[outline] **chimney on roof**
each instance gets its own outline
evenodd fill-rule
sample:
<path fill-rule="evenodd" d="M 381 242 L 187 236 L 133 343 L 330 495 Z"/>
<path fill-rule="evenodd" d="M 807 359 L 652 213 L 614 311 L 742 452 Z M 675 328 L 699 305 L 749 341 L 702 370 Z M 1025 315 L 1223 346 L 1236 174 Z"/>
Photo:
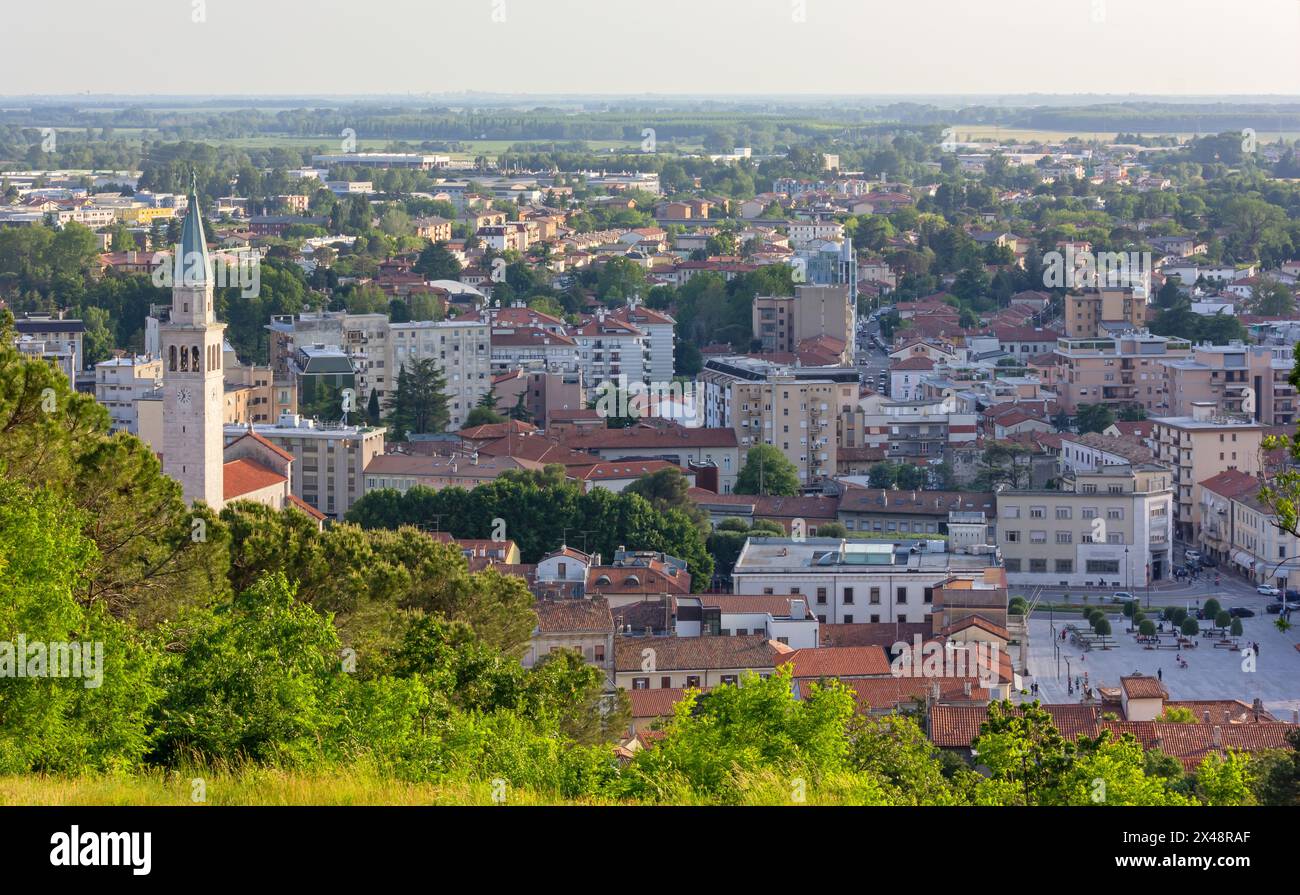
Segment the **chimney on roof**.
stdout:
<path fill-rule="evenodd" d="M 1211 715 L 1208 709 L 1204 711 L 1204 722 L 1208 724 L 1211 723 Z"/>
<path fill-rule="evenodd" d="M 1215 748 L 1222 748 L 1223 742 L 1223 730 L 1221 726 L 1215 725 L 1213 729 L 1213 741 Z"/>
<path fill-rule="evenodd" d="M 970 697 L 972 694 L 972 683 L 968 680 L 963 683 L 963 692 L 966 697 Z"/>

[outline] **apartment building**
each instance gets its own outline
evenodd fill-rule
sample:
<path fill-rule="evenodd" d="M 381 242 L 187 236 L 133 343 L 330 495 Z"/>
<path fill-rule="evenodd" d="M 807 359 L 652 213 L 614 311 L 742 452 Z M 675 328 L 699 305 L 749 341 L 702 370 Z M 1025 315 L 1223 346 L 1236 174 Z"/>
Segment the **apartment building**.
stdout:
<path fill-rule="evenodd" d="M 686 468 L 713 468 L 717 470 L 718 493 L 731 494 L 743 457 L 739 451 L 737 434 L 732 428 L 690 428 L 681 426 L 641 423 L 624 428 L 613 429 L 602 427 L 572 434 L 563 441 L 565 447 L 595 455 L 604 460 L 661 460 Z"/>
<path fill-rule="evenodd" d="M 1104 466 L 1094 470 L 1076 469 L 1062 474 L 1060 490 L 1004 491 L 997 492 L 998 543 L 1003 555 L 1009 584 L 1053 586 L 1102 586 L 1130 590 L 1170 576 L 1173 529 L 1173 487 L 1171 471 L 1155 464 Z"/>
<path fill-rule="evenodd" d="M 1101 403 L 1117 407 L 1135 405 L 1143 407 L 1151 414 L 1168 414 L 1168 397 L 1166 391 L 1166 362 L 1185 358 L 1191 353 L 1191 344 L 1184 340 L 1159 336 L 1142 331 L 1127 333 L 1114 337 L 1062 338 L 1058 342 L 1055 354 L 1061 360 L 1057 383 L 1059 404 L 1068 412 L 1075 413 L 1080 405 Z"/>
<path fill-rule="evenodd" d="M 83 343 L 85 328 L 84 322 L 78 319 L 36 315 L 29 316 L 15 320 L 16 341 L 15 345 L 21 353 L 45 360 L 65 373 L 71 384 L 75 386 L 76 376 L 82 369 L 84 361 Z"/>
<path fill-rule="evenodd" d="M 1194 402 L 1189 416 L 1173 417 L 1156 417 L 1151 420 L 1156 462 L 1172 471 L 1175 508 L 1174 531 L 1177 538 L 1190 544 L 1198 543 L 1201 517 L 1201 482 L 1225 470 L 1237 470 L 1250 474 L 1258 473 L 1261 465 L 1260 450 L 1264 427 L 1248 418 L 1224 415 L 1213 402 Z"/>
<path fill-rule="evenodd" d="M 1271 508 L 1260 502 L 1257 491 L 1243 493 L 1232 499 L 1232 549 L 1230 555 L 1231 564 L 1252 581 L 1261 584 L 1271 584 L 1282 589 L 1293 588 L 1300 584 L 1300 538 L 1278 527 L 1278 518 Z"/>
<path fill-rule="evenodd" d="M 923 465 L 942 462 L 951 452 L 973 444 L 977 437 L 979 417 L 975 412 L 964 412 L 959 400 L 949 397 L 937 400 L 930 398 L 906 401 L 881 401 L 862 415 L 863 442 L 885 445 L 887 458 L 895 462 Z"/>
<path fill-rule="evenodd" d="M 459 429 L 479 400 L 492 389 L 489 325 L 485 322 L 459 319 L 444 321 L 426 321 L 390 324 L 385 356 L 386 383 L 374 382 L 372 387 L 380 392 L 381 401 L 396 388 L 398 373 L 403 366 L 424 359 L 433 358 L 446 379 L 445 392 L 448 396 L 449 430 Z"/>
<path fill-rule="evenodd" d="M 518 406 L 521 394 L 528 418 L 544 428 L 550 428 L 556 416 L 586 412 L 582 374 L 576 370 L 570 372 L 528 369 L 515 369 L 493 377 L 493 387 L 499 411 L 507 412 Z M 604 428 L 604 421 L 598 420 L 600 427 Z"/>
<path fill-rule="evenodd" d="M 268 326 L 270 366 L 278 382 L 292 379 L 292 365 L 300 347 L 339 348 L 353 361 L 359 401 L 367 401 L 371 387 L 382 391 L 390 387 L 387 365 L 387 344 L 389 336 L 389 319 L 386 313 L 354 314 L 343 312 L 318 311 L 298 314 L 273 316 Z"/>
<path fill-rule="evenodd" d="M 835 367 L 789 367 L 743 356 L 710 358 L 699 376 L 705 398 L 705 427 L 735 429 L 741 455 L 758 443 L 774 445 L 795 465 L 802 482 L 811 483 L 836 474 L 839 447 L 856 447 L 862 443 L 858 403 L 859 371 Z"/>
<path fill-rule="evenodd" d="M 1144 328 L 1146 321 L 1146 298 L 1131 287 L 1089 288 L 1066 294 L 1064 298 L 1065 324 L 1065 336 L 1072 339 L 1091 339 L 1101 337 L 1118 330 Z"/>
<path fill-rule="evenodd" d="M 1167 384 L 1167 413 L 1172 416 L 1190 415 L 1192 403 L 1212 402 L 1224 413 L 1243 414 L 1247 405 L 1252 409 L 1248 412 L 1253 417 L 1258 407 L 1258 401 L 1252 386 L 1251 353 L 1240 341 L 1226 345 L 1215 346 L 1209 345 L 1195 346 L 1187 358 L 1164 362 Z M 1267 367 L 1267 358 L 1261 357 L 1262 366 Z"/>
<path fill-rule="evenodd" d="M 580 353 L 577 340 L 562 333 L 558 334 L 539 327 L 525 326 L 520 327 L 493 325 L 491 332 L 491 365 L 493 372 L 499 373 L 518 368 L 530 368 L 559 371 L 577 371 L 580 366 Z"/>
<path fill-rule="evenodd" d="M 609 311 L 608 318 L 624 323 L 645 333 L 648 353 L 647 377 L 649 382 L 671 382 L 675 371 L 675 319 L 666 313 L 644 307 L 639 301 L 633 301 L 628 304 Z"/>
<path fill-rule="evenodd" d="M 1254 558 L 1248 553 L 1240 557 L 1234 557 L 1234 526 L 1236 515 L 1233 504 L 1236 499 L 1256 494 L 1261 484 L 1257 477 L 1237 470 L 1225 470 L 1200 483 L 1200 509 L 1201 527 L 1196 549 L 1203 554 L 1223 564 L 1231 564 L 1243 569 L 1253 569 Z"/>
<path fill-rule="evenodd" d="M 364 472 L 374 457 L 384 453 L 385 428 L 379 427 L 318 423 L 294 414 L 283 414 L 273 425 L 226 425 L 224 429 L 225 444 L 229 444 L 251 431 L 293 457 L 291 490 L 294 495 L 328 517 L 340 522 L 350 507 L 364 494 Z"/>
<path fill-rule="evenodd" d="M 988 575 L 1001 580 L 1000 560 L 994 547 L 979 547 L 975 553 L 949 553 L 943 540 L 904 541 L 900 547 L 887 541 L 860 541 L 831 538 L 794 538 L 750 537 L 742 549 L 731 575 L 735 594 L 803 596 L 820 624 L 932 622 L 935 591 L 955 579 L 984 580 Z M 1005 613 L 1006 594 L 1003 590 L 1001 610 Z"/>
<path fill-rule="evenodd" d="M 298 405 L 298 389 L 296 379 L 286 376 L 277 378 L 271 366 L 263 366 L 240 363 L 233 351 L 225 351 L 223 365 L 224 378 L 227 389 L 237 389 L 247 393 L 246 404 L 247 414 L 232 421 L 268 424 L 278 419 L 285 413 L 296 413 Z"/>
<path fill-rule="evenodd" d="M 647 382 L 650 365 L 650 346 L 646 334 L 636 326 L 613 317 L 603 309 L 598 309 L 595 316 L 581 325 L 571 329 L 569 334 L 577 343 L 579 350 L 579 361 L 584 381 L 589 388 L 597 388 L 604 381 L 618 382 L 620 376 L 625 376 L 628 382 Z"/>
<path fill-rule="evenodd" d="M 1296 387 L 1289 381 L 1294 364 L 1293 346 L 1261 345 L 1247 346 L 1248 384 L 1253 391 L 1246 394 L 1254 403 L 1253 417 L 1265 426 L 1289 426 L 1295 424 L 1297 411 L 1300 404 L 1297 400 Z"/>
<path fill-rule="evenodd" d="M 827 335 L 845 345 L 841 363 L 851 363 L 856 354 L 856 310 L 847 285 L 796 285 L 795 296 L 756 296 L 752 308 L 753 334 L 761 343 L 763 353 L 797 353 L 800 343 Z"/>
<path fill-rule="evenodd" d="M 137 401 L 161 388 L 163 372 L 162 359 L 145 356 L 128 355 L 99 362 L 95 366 L 95 400 L 109 410 L 112 431 L 139 435 Z"/>

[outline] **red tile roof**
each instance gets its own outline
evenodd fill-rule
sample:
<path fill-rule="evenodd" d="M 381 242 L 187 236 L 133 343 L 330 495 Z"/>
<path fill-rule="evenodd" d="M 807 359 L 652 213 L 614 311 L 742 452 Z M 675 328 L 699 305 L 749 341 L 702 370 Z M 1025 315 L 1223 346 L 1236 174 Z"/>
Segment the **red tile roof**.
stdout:
<path fill-rule="evenodd" d="M 668 717 L 672 715 L 674 707 L 685 695 L 687 688 L 659 688 L 657 689 L 634 689 L 625 691 L 631 705 L 631 717 L 636 719 Z"/>
<path fill-rule="evenodd" d="M 896 361 L 890 365 L 890 371 L 933 370 L 935 366 L 935 362 L 925 355 L 916 355 L 902 360 Z"/>
<path fill-rule="evenodd" d="M 262 436 L 251 430 L 249 430 L 226 446 L 231 447 L 245 439 L 249 439 L 257 443 L 264 448 L 285 459 L 290 461 L 294 461 L 294 455 L 277 446 Z"/>
<path fill-rule="evenodd" d="M 322 521 L 326 518 L 325 514 L 318 510 L 295 495 L 290 494 L 288 499 L 291 505 L 305 513 L 310 517 L 318 521 Z"/>
<path fill-rule="evenodd" d="M 615 637 L 615 668 L 621 672 L 640 672 L 646 659 L 642 652 L 647 649 L 653 649 L 653 664 L 656 672 L 686 671 L 710 669 L 740 669 L 763 670 L 774 669 L 778 657 L 790 651 L 789 647 L 767 639 L 765 635 L 748 635 L 744 636 L 674 637 Z"/>
<path fill-rule="evenodd" d="M 990 698 L 990 692 L 980 685 L 978 679 L 954 677 L 927 678 L 923 677 L 895 677 L 891 676 L 853 679 L 844 681 L 845 686 L 854 692 L 857 711 L 864 714 L 873 711 L 887 711 L 919 701 L 923 703 L 933 694 L 933 687 L 939 686 L 939 702 L 960 702 L 979 703 L 981 711 Z M 814 681 L 804 680 L 799 683 L 801 697 L 806 698 Z"/>
<path fill-rule="evenodd" d="M 223 498 L 227 501 L 236 500 L 241 496 L 261 489 L 286 483 L 286 478 L 263 465 L 247 458 L 223 463 Z"/>
<path fill-rule="evenodd" d="M 546 600 L 535 603 L 533 607 L 538 619 L 538 630 L 542 633 L 613 633 L 614 625 L 610 608 L 603 598 L 595 597 L 588 599 Z"/>
<path fill-rule="evenodd" d="M 799 649 L 778 659 L 778 665 L 793 664 L 793 676 L 797 678 L 886 676 L 891 674 L 889 659 L 884 649 L 878 646 L 857 647 L 826 647 L 815 649 Z"/>
<path fill-rule="evenodd" d="M 1158 698 L 1163 699 L 1168 697 L 1168 693 L 1159 679 L 1146 675 L 1121 676 L 1121 686 L 1130 699 Z"/>

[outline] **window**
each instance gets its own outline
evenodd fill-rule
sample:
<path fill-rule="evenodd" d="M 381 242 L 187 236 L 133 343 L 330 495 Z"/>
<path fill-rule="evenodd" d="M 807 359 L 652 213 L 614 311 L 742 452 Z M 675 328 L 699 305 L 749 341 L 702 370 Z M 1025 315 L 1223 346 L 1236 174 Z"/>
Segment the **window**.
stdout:
<path fill-rule="evenodd" d="M 722 675 L 720 678 L 721 683 L 725 685 L 729 684 L 733 685 L 737 683 L 737 676 L 733 675 Z"/>
<path fill-rule="evenodd" d="M 1020 532 L 1017 530 L 1010 530 L 1005 532 L 1005 540 L 1010 543 L 1015 543 L 1020 542 Z"/>
<path fill-rule="evenodd" d="M 1124 513 L 1123 508 L 1108 508 L 1107 513 L 1107 518 L 1113 520 L 1122 520 L 1124 517 Z"/>
<path fill-rule="evenodd" d="M 1046 531 L 1040 530 L 1030 532 L 1030 542 L 1036 544 L 1045 544 L 1047 541 L 1047 535 Z"/>
<path fill-rule="evenodd" d="M 844 623 L 848 624 L 852 624 L 854 621 L 854 616 L 851 614 L 846 614 L 844 617 Z"/>
<path fill-rule="evenodd" d="M 1044 573 L 1047 571 L 1045 559 L 1030 559 L 1030 564 L 1029 571 L 1032 573 Z"/>
<path fill-rule="evenodd" d="M 1072 507 L 1056 507 L 1055 513 L 1058 520 L 1068 520 L 1072 518 Z"/>
<path fill-rule="evenodd" d="M 879 605 L 881 600 L 881 591 L 880 587 L 870 587 L 869 600 L 871 604 Z"/>
<path fill-rule="evenodd" d="M 854 604 L 854 589 L 850 587 L 846 587 L 843 592 L 843 602 L 846 604 Z"/>
<path fill-rule="evenodd" d="M 665 689 L 672 688 L 672 680 L 670 676 L 661 676 L 661 688 Z"/>
<path fill-rule="evenodd" d="M 816 601 L 820 604 L 825 604 L 827 600 L 827 587 L 818 587 L 816 593 Z"/>
<path fill-rule="evenodd" d="M 1044 518 L 1046 507 L 1041 506 L 1030 507 L 1030 518 Z"/>
<path fill-rule="evenodd" d="M 1066 531 L 1057 531 L 1055 538 L 1057 544 L 1072 544 L 1072 532 Z"/>
<path fill-rule="evenodd" d="M 686 686 L 692 688 L 698 688 L 700 685 L 700 676 L 687 676 L 686 681 Z"/>
<path fill-rule="evenodd" d="M 1004 561 L 1005 568 L 1008 573 L 1019 573 L 1021 570 L 1021 562 L 1019 559 L 1005 558 Z"/>
<path fill-rule="evenodd" d="M 1057 559 L 1055 562 L 1055 572 L 1063 574 L 1073 574 L 1073 561 L 1068 559 Z"/>
<path fill-rule="evenodd" d="M 649 690 L 649 678 L 640 677 L 642 678 L 633 678 L 633 690 Z"/>
<path fill-rule="evenodd" d="M 1020 507 L 1017 505 L 1012 505 L 1003 507 L 1002 514 L 1004 518 L 1020 518 Z"/>
<path fill-rule="evenodd" d="M 897 603 L 902 604 L 907 604 L 907 586 L 899 586 L 897 589 Z"/>
<path fill-rule="evenodd" d="M 1089 574 L 1119 574 L 1119 560 L 1088 560 L 1086 563 L 1086 572 Z"/>

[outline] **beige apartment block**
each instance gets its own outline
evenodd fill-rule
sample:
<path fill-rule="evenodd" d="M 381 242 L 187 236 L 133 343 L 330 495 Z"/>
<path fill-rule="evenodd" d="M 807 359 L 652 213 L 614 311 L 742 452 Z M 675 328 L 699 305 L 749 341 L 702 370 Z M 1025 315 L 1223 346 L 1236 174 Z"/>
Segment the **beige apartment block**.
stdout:
<path fill-rule="evenodd" d="M 857 409 L 859 384 L 857 370 L 833 367 L 811 368 L 786 367 L 746 357 L 710 358 L 699 378 L 705 391 L 705 425 L 709 427 L 731 427 L 736 433 L 741 464 L 749 448 L 759 444 L 774 444 L 795 466 L 803 483 L 812 483 L 836 474 L 839 448 L 861 445 L 861 415 Z"/>
<path fill-rule="evenodd" d="M 1104 324 L 1121 327 L 1139 329 L 1146 325 L 1146 299 L 1139 294 L 1135 295 L 1133 287 L 1085 288 L 1077 293 L 1069 293 L 1064 296 L 1065 324 L 1065 333 L 1068 338 L 1094 338 L 1104 335 L 1107 328 Z"/>
<path fill-rule="evenodd" d="M 334 520 L 341 520 L 349 508 L 363 495 L 365 487 L 364 471 L 374 457 L 383 453 L 386 428 L 380 427 L 323 424 L 287 413 L 271 425 L 251 426 L 255 433 L 293 456 L 291 490 L 294 495 Z M 251 430 L 247 425 L 225 426 L 225 442 L 229 444 Z"/>
<path fill-rule="evenodd" d="M 1151 422 L 1157 462 L 1172 470 L 1175 493 L 1175 536 L 1189 544 L 1198 544 L 1201 519 L 1201 493 L 1200 483 L 1226 470 L 1238 470 L 1252 475 L 1260 471 L 1260 450 L 1264 427 L 1247 417 L 1224 415 L 1213 402 L 1194 402 L 1189 416 L 1153 418 Z"/>
<path fill-rule="evenodd" d="M 486 322 L 464 320 L 411 322 L 391 325 L 385 355 L 387 382 L 382 385 L 375 383 L 373 387 L 380 391 L 381 401 L 396 390 L 399 372 L 402 367 L 421 359 L 433 358 L 445 376 L 450 418 L 448 431 L 458 430 L 481 398 L 491 390 L 492 383 L 489 326 Z"/>
<path fill-rule="evenodd" d="M 1259 403 L 1252 386 L 1250 352 L 1240 341 L 1226 345 L 1197 345 L 1187 358 L 1165 362 L 1169 414 L 1175 416 L 1190 415 L 1193 403 L 1213 402 L 1221 412 L 1254 416 Z"/>
<path fill-rule="evenodd" d="M 1247 346 L 1248 384 L 1252 390 L 1255 407 L 1253 415 L 1256 420 L 1266 426 L 1290 426 L 1296 422 L 1297 401 L 1296 388 L 1289 382 L 1294 363 L 1292 346 L 1253 346 Z"/>
<path fill-rule="evenodd" d="M 1062 476 L 1060 490 L 1002 491 L 997 494 L 998 541 L 1004 560 L 1009 584 L 1053 586 L 1101 586 L 1130 590 L 1170 577 L 1172 565 L 1173 513 L 1173 484 L 1171 471 L 1155 464 L 1106 466 L 1099 469 L 1067 472 Z"/>
<path fill-rule="evenodd" d="M 795 296 L 756 296 L 752 307 L 753 333 L 761 343 L 763 353 L 796 353 L 801 342 L 823 336 L 829 336 L 845 343 L 844 363 L 850 363 L 855 354 L 855 310 L 846 285 L 796 286 Z"/>
<path fill-rule="evenodd" d="M 1147 332 L 1133 332 L 1114 337 L 1060 339 L 1055 353 L 1062 360 L 1057 384 L 1060 404 L 1067 412 L 1076 413 L 1080 405 L 1101 403 L 1116 407 L 1138 405 L 1152 414 L 1167 414 L 1168 397 L 1166 393 L 1166 361 L 1184 359 L 1191 351 L 1191 344 L 1185 340 L 1154 335 Z"/>

